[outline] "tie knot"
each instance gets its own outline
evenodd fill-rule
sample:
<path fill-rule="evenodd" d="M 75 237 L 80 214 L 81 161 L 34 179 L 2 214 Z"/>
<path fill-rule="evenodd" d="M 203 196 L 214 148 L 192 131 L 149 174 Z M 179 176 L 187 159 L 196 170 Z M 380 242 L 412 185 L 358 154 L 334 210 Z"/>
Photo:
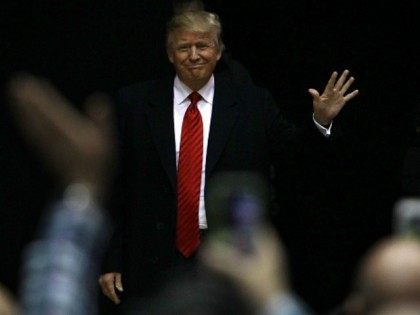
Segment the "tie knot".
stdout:
<path fill-rule="evenodd" d="M 191 99 L 191 104 L 196 105 L 202 98 L 202 96 L 197 92 L 196 91 L 192 92 L 189 96 L 190 101 Z"/>

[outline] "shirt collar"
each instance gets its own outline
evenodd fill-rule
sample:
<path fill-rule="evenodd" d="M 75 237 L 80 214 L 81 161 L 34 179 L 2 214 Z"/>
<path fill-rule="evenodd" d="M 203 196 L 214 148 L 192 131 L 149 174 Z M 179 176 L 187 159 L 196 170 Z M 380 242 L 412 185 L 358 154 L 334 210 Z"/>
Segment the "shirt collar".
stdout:
<path fill-rule="evenodd" d="M 181 81 L 177 75 L 174 81 L 174 103 L 178 105 L 182 104 L 187 100 L 189 95 L 193 92 L 190 88 Z M 202 97 L 205 102 L 212 104 L 214 95 L 214 76 L 212 75 L 209 80 L 201 89 L 197 91 Z"/>

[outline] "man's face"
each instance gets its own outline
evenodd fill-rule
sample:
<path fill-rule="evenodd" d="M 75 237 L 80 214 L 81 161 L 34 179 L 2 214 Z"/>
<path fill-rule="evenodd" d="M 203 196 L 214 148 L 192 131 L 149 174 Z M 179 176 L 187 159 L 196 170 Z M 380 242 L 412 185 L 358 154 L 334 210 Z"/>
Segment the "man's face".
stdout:
<path fill-rule="evenodd" d="M 207 33 L 192 32 L 185 30 L 176 30 L 172 35 L 172 42 L 167 52 L 170 61 L 174 66 L 175 70 L 181 81 L 193 90 L 198 90 L 206 84 L 210 78 L 218 61 L 221 57 L 221 53 L 219 48 L 215 41 L 215 36 L 211 32 Z"/>

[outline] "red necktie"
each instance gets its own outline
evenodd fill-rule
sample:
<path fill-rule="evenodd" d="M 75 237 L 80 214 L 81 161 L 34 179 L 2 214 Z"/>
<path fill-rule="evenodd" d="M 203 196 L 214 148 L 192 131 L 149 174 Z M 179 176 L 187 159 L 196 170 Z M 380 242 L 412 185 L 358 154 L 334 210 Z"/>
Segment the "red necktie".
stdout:
<path fill-rule="evenodd" d="M 198 248 L 200 241 L 198 211 L 202 170 L 203 148 L 203 128 L 202 119 L 197 104 L 201 97 L 200 93 L 194 92 L 189 95 L 191 102 L 183 119 L 178 167 L 177 184 L 177 221 L 176 248 L 186 257 L 191 256 Z"/>

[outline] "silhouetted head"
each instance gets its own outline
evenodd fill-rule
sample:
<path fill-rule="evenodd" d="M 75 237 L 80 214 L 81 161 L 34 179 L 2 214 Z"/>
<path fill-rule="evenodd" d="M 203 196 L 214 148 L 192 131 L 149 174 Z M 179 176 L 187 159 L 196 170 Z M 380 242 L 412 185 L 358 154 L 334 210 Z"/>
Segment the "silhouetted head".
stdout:
<path fill-rule="evenodd" d="M 354 314 L 365 313 L 387 303 L 401 303 L 416 302 L 420 301 L 420 241 L 413 239 L 405 239 L 393 238 L 381 242 L 371 250 L 363 261 L 356 279 L 355 288 L 347 303 L 350 313 Z"/>

